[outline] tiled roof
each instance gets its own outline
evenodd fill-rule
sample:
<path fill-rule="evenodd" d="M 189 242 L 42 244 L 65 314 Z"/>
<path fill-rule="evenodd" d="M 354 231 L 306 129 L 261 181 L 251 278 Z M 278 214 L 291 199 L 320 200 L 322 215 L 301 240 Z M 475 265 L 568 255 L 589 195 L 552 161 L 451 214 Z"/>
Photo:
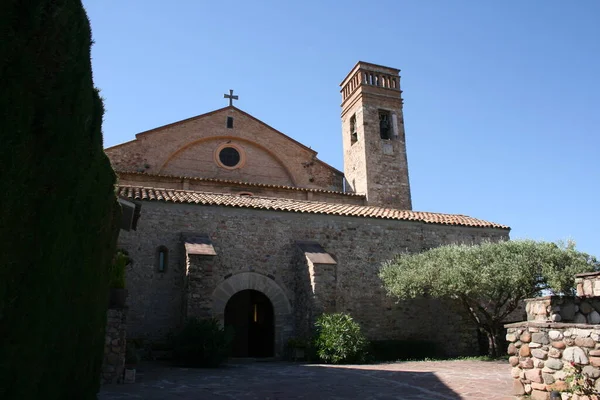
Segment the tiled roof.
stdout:
<path fill-rule="evenodd" d="M 169 189 L 148 188 L 132 186 L 117 186 L 117 196 L 134 200 L 156 201 L 245 208 L 278 211 L 346 216 L 411 221 L 436 224 L 475 227 L 489 228 L 510 229 L 510 227 L 461 215 L 435 213 L 393 209 L 378 207 L 341 204 L 289 199 L 247 196 Z"/>
<path fill-rule="evenodd" d="M 363 194 L 347 193 L 337 191 L 314 188 L 306 188 L 283 185 L 279 185 L 239 181 L 211 178 L 180 176 L 157 174 L 133 171 L 121 171 L 117 170 L 117 174 L 125 174 L 165 178 L 172 178 L 214 183 L 221 183 L 229 185 L 239 185 L 251 187 L 256 187 L 271 188 L 309 192 L 315 192 L 332 194 L 353 197 L 365 197 Z"/>

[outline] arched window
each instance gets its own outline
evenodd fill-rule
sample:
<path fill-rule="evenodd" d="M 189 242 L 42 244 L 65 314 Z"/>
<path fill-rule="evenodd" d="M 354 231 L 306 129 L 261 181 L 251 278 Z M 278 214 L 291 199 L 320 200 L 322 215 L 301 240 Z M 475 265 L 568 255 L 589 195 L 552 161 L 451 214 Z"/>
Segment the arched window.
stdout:
<path fill-rule="evenodd" d="M 164 246 L 159 246 L 157 250 L 157 268 L 158 272 L 165 273 L 168 267 L 168 248 Z"/>

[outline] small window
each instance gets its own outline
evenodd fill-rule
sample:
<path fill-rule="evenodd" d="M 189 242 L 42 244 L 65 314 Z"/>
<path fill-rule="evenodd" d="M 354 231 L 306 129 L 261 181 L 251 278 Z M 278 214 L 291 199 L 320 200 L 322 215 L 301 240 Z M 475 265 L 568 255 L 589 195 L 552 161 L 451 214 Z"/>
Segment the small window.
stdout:
<path fill-rule="evenodd" d="M 233 124 L 234 120 L 233 117 L 228 116 L 226 122 L 227 127 L 228 129 L 232 129 L 233 128 Z"/>
<path fill-rule="evenodd" d="M 380 135 L 381 139 L 385 139 L 387 140 L 391 139 L 391 120 L 389 111 L 379 110 L 379 115 Z"/>
<path fill-rule="evenodd" d="M 223 143 L 217 147 L 214 151 L 213 155 L 215 163 L 220 167 L 228 170 L 232 170 L 243 167 L 245 163 L 245 153 L 243 148 L 230 140 L 224 143 Z"/>
<path fill-rule="evenodd" d="M 219 159 L 222 164 L 228 167 L 235 167 L 239 163 L 241 158 L 239 152 L 235 148 L 231 147 L 224 147 L 219 153 Z"/>
<path fill-rule="evenodd" d="M 158 272 L 165 273 L 168 267 L 168 249 L 164 246 L 160 246 L 157 250 L 157 266 Z"/>
<path fill-rule="evenodd" d="M 351 144 L 352 144 L 356 143 L 358 140 L 358 138 L 356 126 L 356 116 L 354 113 L 350 119 L 350 126 Z"/>

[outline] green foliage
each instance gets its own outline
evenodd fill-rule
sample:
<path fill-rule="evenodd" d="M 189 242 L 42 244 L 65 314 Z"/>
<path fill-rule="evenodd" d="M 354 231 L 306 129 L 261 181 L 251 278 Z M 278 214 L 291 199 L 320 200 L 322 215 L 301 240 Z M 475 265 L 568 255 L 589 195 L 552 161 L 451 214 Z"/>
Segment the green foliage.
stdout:
<path fill-rule="evenodd" d="M 324 314 L 319 317 L 315 323 L 316 331 L 315 345 L 318 357 L 324 362 L 336 364 L 345 363 L 361 363 L 366 361 L 368 348 L 368 342 L 361 331 L 360 325 L 352 319 L 350 315 L 343 313 L 335 313 L 333 314 Z"/>
<path fill-rule="evenodd" d="M 139 357 L 137 353 L 137 347 L 134 341 L 127 340 L 126 347 L 125 360 L 125 364 L 134 366 L 138 364 L 139 360 Z"/>
<path fill-rule="evenodd" d="M 422 296 L 456 299 L 486 334 L 490 343 L 490 355 L 497 355 L 503 319 L 513 311 L 523 299 L 536 296 L 543 292 L 570 294 L 574 291 L 574 274 L 598 270 L 600 266 L 595 258 L 575 250 L 574 244 L 560 245 L 552 243 L 527 240 L 518 241 L 488 242 L 477 245 L 447 245 L 416 254 L 403 254 L 384 264 L 380 272 L 380 276 L 388 293 L 400 299 L 407 299 Z"/>
<path fill-rule="evenodd" d="M 434 342 L 423 340 L 379 340 L 370 342 L 369 351 L 372 360 L 378 362 L 406 360 L 442 359 L 444 355 Z"/>
<path fill-rule="evenodd" d="M 111 265 L 110 274 L 110 282 L 109 284 L 110 288 L 124 289 L 126 286 L 126 266 L 130 263 L 130 259 L 127 251 L 122 249 L 118 249 L 114 257 Z"/>
<path fill-rule="evenodd" d="M 217 367 L 226 360 L 230 353 L 233 336 L 233 332 L 229 327 L 224 329 L 220 325 L 218 321 L 214 319 L 201 320 L 193 318 L 188 320 L 183 329 L 173 337 L 173 356 L 176 362 L 189 367 Z"/>
<path fill-rule="evenodd" d="M 595 388 L 594 381 L 591 377 L 583 373 L 583 367 L 580 365 L 572 362 L 564 368 L 566 375 L 565 381 L 568 385 L 568 392 L 582 396 L 591 396 L 587 398 L 596 398 L 594 397 L 590 397 L 600 394 Z"/>
<path fill-rule="evenodd" d="M 76 0 L 6 0 L 0 2 L 0 75 L 2 83 L 0 94 L 0 131 L 2 135 L 0 179 L 5 189 L 0 210 L 1 242 L 0 264 L 0 399 L 37 399 L 95 399 L 99 385 L 103 354 L 110 264 L 114 254 L 118 230 L 119 210 L 114 191 L 115 176 L 102 147 L 103 104 L 93 85 L 90 57 L 91 35 L 89 23 L 81 2 Z"/>

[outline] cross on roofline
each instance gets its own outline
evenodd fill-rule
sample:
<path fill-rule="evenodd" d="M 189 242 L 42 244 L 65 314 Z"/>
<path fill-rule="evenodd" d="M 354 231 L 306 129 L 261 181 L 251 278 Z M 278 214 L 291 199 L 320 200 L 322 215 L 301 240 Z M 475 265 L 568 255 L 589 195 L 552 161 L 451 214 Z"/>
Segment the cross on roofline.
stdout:
<path fill-rule="evenodd" d="M 233 95 L 233 91 L 231 88 L 229 91 L 229 96 L 228 94 L 224 94 L 224 98 L 228 98 L 229 100 L 229 106 L 232 106 L 233 104 L 233 100 L 238 100 L 239 98 L 239 96 L 237 95 Z"/>

